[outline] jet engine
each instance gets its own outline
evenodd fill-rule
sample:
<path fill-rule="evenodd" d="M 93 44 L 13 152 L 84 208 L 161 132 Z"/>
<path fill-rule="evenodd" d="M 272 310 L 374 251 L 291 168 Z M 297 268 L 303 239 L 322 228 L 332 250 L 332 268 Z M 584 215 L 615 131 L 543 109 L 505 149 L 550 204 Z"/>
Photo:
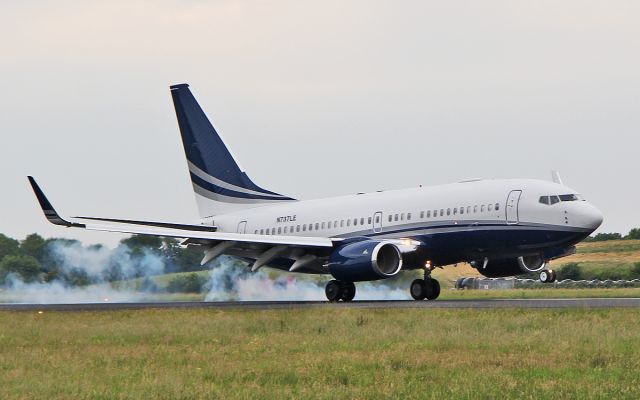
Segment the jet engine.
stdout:
<path fill-rule="evenodd" d="M 400 251 L 396 245 L 384 241 L 366 240 L 347 244 L 335 250 L 331 255 L 329 259 L 329 271 L 337 280 L 349 282 L 366 281 L 376 280 L 388 278 L 398 274 L 402 266 L 402 256 Z"/>
<path fill-rule="evenodd" d="M 514 276 L 539 271 L 545 268 L 546 262 L 540 254 L 534 255 L 521 256 L 516 258 L 500 259 L 492 259 L 485 261 L 474 261 L 470 264 L 475 267 L 480 273 L 487 277 L 493 278 Z"/>

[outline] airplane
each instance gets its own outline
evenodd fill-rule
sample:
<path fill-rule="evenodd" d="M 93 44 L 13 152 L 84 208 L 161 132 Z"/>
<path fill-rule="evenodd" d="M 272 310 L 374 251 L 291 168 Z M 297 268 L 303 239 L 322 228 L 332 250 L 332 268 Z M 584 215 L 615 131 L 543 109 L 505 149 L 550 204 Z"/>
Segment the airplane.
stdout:
<path fill-rule="evenodd" d="M 254 183 L 236 161 L 196 100 L 187 83 L 170 86 L 191 181 L 201 219 L 192 223 L 157 222 L 94 217 L 63 217 L 54 208 L 32 176 L 28 178 L 46 218 L 53 224 L 82 229 L 181 238 L 183 245 L 200 246 L 204 252 L 202 266 L 224 254 L 245 260 L 252 271 L 267 267 L 295 273 L 332 275 L 324 290 L 329 302 L 351 302 L 356 294 L 356 282 L 390 279 L 407 270 L 423 270 L 423 278 L 414 280 L 408 288 L 414 300 L 435 300 L 440 295 L 440 283 L 430 275 L 435 268 L 466 262 L 488 277 L 507 277 L 538 272 L 541 282 L 554 282 L 557 274 L 548 267 L 550 261 L 574 253 L 576 245 L 599 227 L 603 220 L 603 214 L 576 191 L 564 185 L 558 173 L 552 172 L 552 181 L 525 179 L 477 179 L 442 185 L 363 193 L 313 200 L 300 200 L 265 189 Z"/>

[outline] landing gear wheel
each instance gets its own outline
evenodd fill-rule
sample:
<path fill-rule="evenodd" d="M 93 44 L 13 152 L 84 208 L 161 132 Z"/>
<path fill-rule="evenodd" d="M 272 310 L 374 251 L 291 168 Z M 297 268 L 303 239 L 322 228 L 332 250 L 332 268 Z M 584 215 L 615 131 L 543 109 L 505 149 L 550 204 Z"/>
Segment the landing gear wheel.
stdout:
<path fill-rule="evenodd" d="M 356 292 L 356 288 L 354 283 L 352 282 L 342 282 L 342 289 L 341 287 L 342 293 L 341 300 L 345 302 L 349 302 L 353 300 L 355 296 Z"/>
<path fill-rule="evenodd" d="M 539 280 L 543 283 L 550 283 L 555 282 L 556 278 L 556 274 L 555 271 L 551 270 L 542 270 L 539 275 Z"/>
<path fill-rule="evenodd" d="M 331 302 L 336 302 L 340 300 L 342 296 L 342 291 L 343 293 L 341 286 L 339 282 L 335 280 L 330 280 L 327 284 L 325 288 L 325 292 L 327 299 Z"/>
<path fill-rule="evenodd" d="M 425 286 L 429 286 L 426 292 L 426 299 L 429 300 L 434 300 L 438 298 L 440 293 L 440 286 L 439 281 L 438 281 L 434 279 L 427 279 L 429 280 L 425 280 Z"/>
<path fill-rule="evenodd" d="M 426 282 L 422 279 L 416 279 L 411 283 L 410 288 L 410 293 L 413 299 L 416 300 L 423 300 L 425 299 L 427 295 L 427 291 L 425 283 Z"/>

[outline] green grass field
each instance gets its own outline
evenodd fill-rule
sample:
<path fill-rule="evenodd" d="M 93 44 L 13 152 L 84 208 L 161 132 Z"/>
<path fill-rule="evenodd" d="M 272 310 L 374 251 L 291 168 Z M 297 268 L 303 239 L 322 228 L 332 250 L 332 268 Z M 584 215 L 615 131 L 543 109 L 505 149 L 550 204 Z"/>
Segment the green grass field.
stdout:
<path fill-rule="evenodd" d="M 111 312 L 43 312 L 0 312 L 0 399 L 212 399 L 283 398 L 426 399 L 528 398 L 633 399 L 640 398 L 640 317 L 635 309 L 581 310 L 446 310 L 438 309 L 360 310 L 329 307 L 323 309 L 258 311 L 226 310 L 154 310 Z"/>

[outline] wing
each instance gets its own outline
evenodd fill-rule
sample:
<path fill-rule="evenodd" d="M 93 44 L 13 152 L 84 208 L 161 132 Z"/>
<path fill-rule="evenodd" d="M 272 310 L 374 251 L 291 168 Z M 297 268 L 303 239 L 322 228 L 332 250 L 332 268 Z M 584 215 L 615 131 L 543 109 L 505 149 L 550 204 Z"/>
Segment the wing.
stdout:
<path fill-rule="evenodd" d="M 59 215 L 33 177 L 29 176 L 29 181 L 47 220 L 56 225 L 92 230 L 179 238 L 186 239 L 182 244 L 188 244 L 205 246 L 205 254 L 201 264 L 203 265 L 220 255 L 227 254 L 253 260 L 252 270 L 256 270 L 277 258 L 290 260 L 286 268 L 290 271 L 326 273 L 322 261 L 341 239 L 337 238 L 242 234 L 238 233 L 218 232 L 215 226 L 192 224 L 130 220 L 109 218 L 83 217 L 66 218 Z"/>

